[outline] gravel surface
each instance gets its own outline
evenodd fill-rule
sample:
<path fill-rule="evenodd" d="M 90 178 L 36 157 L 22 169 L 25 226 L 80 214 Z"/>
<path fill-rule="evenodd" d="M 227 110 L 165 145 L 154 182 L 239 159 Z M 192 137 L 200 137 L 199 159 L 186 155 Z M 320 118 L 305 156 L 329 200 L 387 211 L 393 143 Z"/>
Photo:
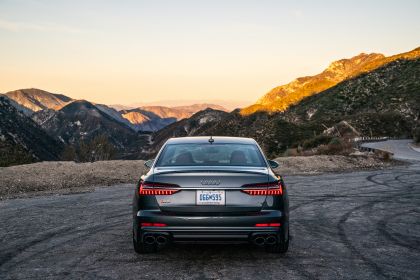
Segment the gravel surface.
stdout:
<path fill-rule="evenodd" d="M 30 196 L 44 194 L 61 194 L 92 191 L 94 186 L 108 186 L 125 183 L 136 183 L 139 179 L 144 167 L 144 161 L 140 160 L 118 160 L 114 161 L 102 161 L 91 163 L 59 162 L 43 162 L 31 164 L 0 168 L 0 199 Z M 311 156 L 307 157 L 284 157 L 275 159 L 281 164 L 277 171 L 283 175 L 306 174 L 314 174 L 328 172 L 350 171 L 364 169 L 379 169 L 389 167 L 397 163 L 394 162 L 384 162 L 371 156 L 346 157 L 344 156 Z"/>
<path fill-rule="evenodd" d="M 399 166 L 384 170 L 337 173 L 303 176 L 284 176 L 289 189 L 291 212 L 290 217 L 292 240 L 289 252 L 284 256 L 267 253 L 263 250 L 250 245 L 173 245 L 155 254 L 138 255 L 132 250 L 131 231 L 131 203 L 134 185 L 116 185 L 111 188 L 99 188 L 90 193 L 17 199 L 0 201 L 0 279 L 201 279 L 388 279 L 418 279 L 420 272 L 420 211 L 420 165 L 413 164 L 409 166 Z"/>
<path fill-rule="evenodd" d="M 403 163 L 395 161 L 384 161 L 373 156 L 362 155 L 360 156 L 350 156 L 328 155 L 315 155 L 317 156 L 295 157 L 283 157 L 275 159 L 280 163 L 280 167 L 277 170 L 280 174 L 289 175 L 318 174 L 328 172 L 337 172 L 376 169 L 382 169 Z"/>
<path fill-rule="evenodd" d="M 134 161 L 100 161 L 92 163 L 58 162 L 45 162 L 0 168 L 0 198 L 6 198 L 38 195 L 40 194 L 59 193 L 63 194 L 68 193 L 92 191 L 94 186 L 108 186 L 123 183 L 136 183 L 141 176 L 145 161 L 139 160 Z"/>

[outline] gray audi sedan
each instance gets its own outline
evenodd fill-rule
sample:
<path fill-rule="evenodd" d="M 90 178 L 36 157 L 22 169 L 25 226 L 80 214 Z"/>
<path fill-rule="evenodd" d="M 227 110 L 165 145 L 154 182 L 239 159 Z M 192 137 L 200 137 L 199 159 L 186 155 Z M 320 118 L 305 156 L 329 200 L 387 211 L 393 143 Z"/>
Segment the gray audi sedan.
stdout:
<path fill-rule="evenodd" d="M 142 176 L 136 187 L 133 204 L 133 240 L 134 250 L 138 253 L 150 253 L 173 242 L 202 243 L 250 243 L 266 248 L 268 252 L 283 253 L 287 252 L 289 243 L 289 212 L 287 190 L 282 177 L 272 170 L 279 166 L 275 161 L 267 160 L 256 141 L 249 138 L 225 137 L 213 137 L 189 137 L 169 139 L 163 146 L 155 159 L 145 162 L 148 172 Z"/>

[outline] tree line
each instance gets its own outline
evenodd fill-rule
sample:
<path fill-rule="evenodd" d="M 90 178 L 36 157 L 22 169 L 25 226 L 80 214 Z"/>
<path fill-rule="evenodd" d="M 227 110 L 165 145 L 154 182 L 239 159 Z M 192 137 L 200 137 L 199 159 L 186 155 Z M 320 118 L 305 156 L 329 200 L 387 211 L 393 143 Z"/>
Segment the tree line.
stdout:
<path fill-rule="evenodd" d="M 111 160 L 115 158 L 116 150 L 114 146 L 110 143 L 108 137 L 104 134 L 100 134 L 89 140 L 81 140 L 78 144 L 74 145 L 67 145 L 64 149 L 61 158 L 66 161 L 86 162 L 90 162 L 107 160 Z"/>

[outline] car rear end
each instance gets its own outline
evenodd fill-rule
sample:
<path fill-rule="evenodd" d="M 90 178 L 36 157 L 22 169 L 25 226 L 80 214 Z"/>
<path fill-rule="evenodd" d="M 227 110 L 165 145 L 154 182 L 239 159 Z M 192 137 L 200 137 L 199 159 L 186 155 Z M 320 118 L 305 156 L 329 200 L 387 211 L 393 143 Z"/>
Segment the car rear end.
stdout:
<path fill-rule="evenodd" d="M 180 162 L 183 164 L 163 163 L 160 158 L 168 155 L 168 146 L 178 144 L 169 141 L 162 149 L 149 173 L 140 180 L 134 196 L 133 227 L 134 239 L 141 251 L 153 251 L 171 242 L 207 242 L 228 243 L 249 242 L 275 250 L 282 245 L 288 244 L 288 209 L 287 192 L 283 180 L 272 172 L 255 141 L 248 140 L 245 145 L 236 143 L 235 138 L 217 139 L 211 144 L 204 138 L 191 140 L 186 138 L 182 144 L 196 145 L 186 160 Z M 183 155 L 183 147 L 177 146 L 176 151 L 169 155 L 175 158 Z M 232 161 L 241 149 L 245 153 Z M 260 157 L 259 161 L 254 158 Z"/>

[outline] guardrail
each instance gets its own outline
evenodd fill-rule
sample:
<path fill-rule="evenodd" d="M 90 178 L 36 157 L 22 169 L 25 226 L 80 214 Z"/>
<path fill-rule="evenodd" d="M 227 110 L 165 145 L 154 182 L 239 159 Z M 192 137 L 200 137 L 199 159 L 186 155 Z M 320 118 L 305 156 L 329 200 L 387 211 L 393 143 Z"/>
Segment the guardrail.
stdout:
<path fill-rule="evenodd" d="M 386 137 L 356 137 L 352 139 L 353 144 L 354 142 L 354 147 L 358 149 L 359 151 L 368 152 L 372 152 L 379 151 L 386 152 L 384 151 L 376 148 L 364 147 L 361 145 L 364 143 L 374 142 L 378 142 L 390 140 L 395 140 L 399 139 L 395 137 L 390 137 L 384 136 Z M 392 155 L 392 153 L 388 152 L 388 153 Z"/>
<path fill-rule="evenodd" d="M 356 137 L 352 139 L 354 143 L 355 142 L 373 142 L 382 141 L 386 141 L 390 139 L 390 137 Z"/>
<path fill-rule="evenodd" d="M 392 157 L 393 153 L 391 152 L 376 148 L 366 147 L 362 146 L 363 143 L 378 142 L 390 140 L 398 140 L 402 138 L 394 137 L 355 137 L 357 138 L 353 138 L 352 141 L 354 143 L 355 149 L 356 147 L 359 151 L 368 152 L 374 152 L 379 151 L 387 153 L 391 155 Z"/>
<path fill-rule="evenodd" d="M 364 152 L 372 152 L 379 151 L 390 154 L 391 155 L 393 155 L 393 153 L 388 151 L 382 150 L 377 148 L 373 148 L 361 146 L 358 147 L 359 151 Z"/>

